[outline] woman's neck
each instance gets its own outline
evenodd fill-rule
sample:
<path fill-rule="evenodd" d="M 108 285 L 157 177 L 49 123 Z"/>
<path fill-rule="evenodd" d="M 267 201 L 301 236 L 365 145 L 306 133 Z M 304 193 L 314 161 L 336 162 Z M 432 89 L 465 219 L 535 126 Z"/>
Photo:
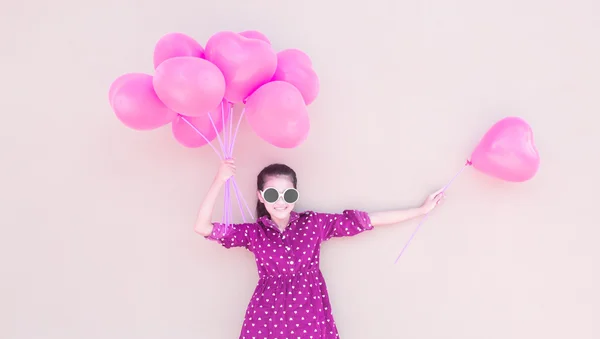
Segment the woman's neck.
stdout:
<path fill-rule="evenodd" d="M 271 217 L 272 220 L 277 226 L 281 231 L 285 230 L 285 229 L 289 223 L 290 218 L 288 215 L 286 218 L 282 219 L 275 218 Z"/>

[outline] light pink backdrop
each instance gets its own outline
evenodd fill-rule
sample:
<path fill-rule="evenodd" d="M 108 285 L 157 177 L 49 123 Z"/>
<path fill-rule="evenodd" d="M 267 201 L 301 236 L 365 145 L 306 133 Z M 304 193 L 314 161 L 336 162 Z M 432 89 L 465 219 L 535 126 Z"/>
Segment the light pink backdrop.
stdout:
<path fill-rule="evenodd" d="M 321 95 L 310 108 L 312 131 L 306 144 L 294 150 L 276 150 L 254 136 L 244 123 L 236 145 L 240 188 L 252 203 L 256 172 L 272 161 L 284 161 L 298 170 L 303 199 L 300 207 L 334 212 L 345 208 L 384 209 L 414 205 L 445 182 L 459 169 L 479 138 L 493 122 L 507 115 L 521 115 L 533 125 L 543 162 L 535 180 L 518 186 L 501 183 L 469 170 L 451 186 L 446 204 L 431 216 L 396 267 L 391 264 L 417 222 L 326 244 L 321 267 L 329 284 L 335 315 L 343 339 L 414 338 L 505 338 L 585 339 L 600 338 L 600 220 L 598 216 L 600 92 L 600 4 L 597 0 L 419 1 L 377 0 L 352 4 L 348 1 L 274 1 L 109 0 L 99 1 L 4 1 L 0 11 L 1 110 L 0 139 L 0 339 L 163 338 L 235 339 L 257 278 L 252 255 L 240 250 L 226 251 L 194 234 L 192 228 L 197 208 L 218 164 L 211 149 L 190 150 L 177 145 L 168 127 L 144 134 L 129 130 L 116 121 L 106 99 L 111 80 L 128 71 L 152 72 L 152 49 L 159 36 L 179 30 L 203 42 L 216 31 L 257 29 L 267 34 L 276 49 L 300 48 L 310 55 L 321 80 Z"/>

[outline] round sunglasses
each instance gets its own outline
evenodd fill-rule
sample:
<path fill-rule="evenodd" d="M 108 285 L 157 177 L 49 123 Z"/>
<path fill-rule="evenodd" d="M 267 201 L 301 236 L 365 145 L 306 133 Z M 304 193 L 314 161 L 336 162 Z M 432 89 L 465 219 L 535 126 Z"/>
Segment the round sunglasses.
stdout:
<path fill-rule="evenodd" d="M 291 204 L 297 202 L 299 198 L 299 192 L 294 188 L 289 188 L 285 190 L 281 193 L 276 188 L 270 187 L 261 191 L 261 194 L 265 202 L 272 204 L 278 201 L 282 197 L 285 202 Z"/>

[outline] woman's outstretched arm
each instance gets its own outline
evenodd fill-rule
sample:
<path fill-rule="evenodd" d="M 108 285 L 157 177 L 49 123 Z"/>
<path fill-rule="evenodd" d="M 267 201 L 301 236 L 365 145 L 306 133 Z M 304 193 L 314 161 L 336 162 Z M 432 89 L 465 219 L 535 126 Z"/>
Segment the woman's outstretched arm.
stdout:
<path fill-rule="evenodd" d="M 380 212 L 373 212 L 369 214 L 372 226 L 378 226 L 396 224 L 416 218 L 425 215 L 435 208 L 440 201 L 444 198 L 443 190 L 438 190 L 427 197 L 427 198 L 420 207 Z"/>
<path fill-rule="evenodd" d="M 194 229 L 198 234 L 205 236 L 210 235 L 213 230 L 212 215 L 215 204 L 221 189 L 226 181 L 235 174 L 235 165 L 234 160 L 229 159 L 223 161 L 214 180 L 204 198 L 201 204 L 195 224 Z"/>

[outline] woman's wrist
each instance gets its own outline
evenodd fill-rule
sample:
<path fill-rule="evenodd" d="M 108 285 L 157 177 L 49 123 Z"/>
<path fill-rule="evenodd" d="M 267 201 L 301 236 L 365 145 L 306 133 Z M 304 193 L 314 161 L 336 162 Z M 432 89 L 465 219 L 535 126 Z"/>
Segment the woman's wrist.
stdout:
<path fill-rule="evenodd" d="M 425 206 L 420 206 L 416 208 L 415 208 L 417 216 L 418 217 L 420 217 L 426 215 L 428 211 L 426 210 Z"/>
<path fill-rule="evenodd" d="M 216 176 L 213 181 L 213 185 L 217 185 L 221 186 L 225 184 L 228 179 L 224 179 L 218 176 Z"/>

